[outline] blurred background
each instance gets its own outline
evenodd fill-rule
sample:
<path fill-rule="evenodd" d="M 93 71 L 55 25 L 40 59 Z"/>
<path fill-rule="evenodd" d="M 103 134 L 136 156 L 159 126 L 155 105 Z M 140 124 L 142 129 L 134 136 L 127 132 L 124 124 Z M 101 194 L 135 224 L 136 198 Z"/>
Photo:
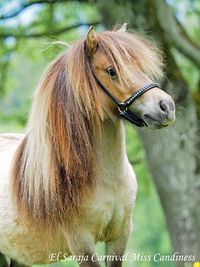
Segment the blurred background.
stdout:
<path fill-rule="evenodd" d="M 66 48 L 61 45 L 52 44 L 56 41 L 63 41 L 70 44 L 80 37 L 86 34 L 90 25 L 94 26 L 97 32 L 104 31 L 124 22 L 128 23 L 128 28 L 133 29 L 149 36 L 164 51 L 166 66 L 165 70 L 166 76 L 161 82 L 163 89 L 173 96 L 177 109 L 177 119 L 174 125 L 166 129 L 155 131 L 144 129 L 137 129 L 130 125 L 126 125 L 127 139 L 127 150 L 129 158 L 136 172 L 139 186 L 136 203 L 133 213 L 134 228 L 128 246 L 127 251 L 142 255 L 153 255 L 157 253 L 171 255 L 176 252 L 182 255 L 194 255 L 198 258 L 200 254 L 200 129 L 199 119 L 200 111 L 200 0 L 114 0 L 82 0 L 78 1 L 58 0 L 0 0 L 0 132 L 24 132 L 25 127 L 29 112 L 33 94 L 42 73 L 46 66 L 55 56 Z M 124 267 L 152 267 L 156 265 L 171 267 L 192 266 L 183 262 L 169 262 L 137 261 L 135 262 L 124 262 Z M 77 266 L 73 263 L 60 263 L 56 266 Z M 99 244 L 98 251 L 103 254 L 103 247 Z"/>

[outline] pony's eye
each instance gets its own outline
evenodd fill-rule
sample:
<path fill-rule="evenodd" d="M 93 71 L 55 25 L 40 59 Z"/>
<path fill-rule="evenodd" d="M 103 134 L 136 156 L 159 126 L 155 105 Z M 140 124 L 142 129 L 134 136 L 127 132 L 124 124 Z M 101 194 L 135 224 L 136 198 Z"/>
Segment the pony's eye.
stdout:
<path fill-rule="evenodd" d="M 106 69 L 107 74 L 113 79 L 116 79 L 118 77 L 116 72 L 114 68 L 112 67 L 110 67 Z"/>

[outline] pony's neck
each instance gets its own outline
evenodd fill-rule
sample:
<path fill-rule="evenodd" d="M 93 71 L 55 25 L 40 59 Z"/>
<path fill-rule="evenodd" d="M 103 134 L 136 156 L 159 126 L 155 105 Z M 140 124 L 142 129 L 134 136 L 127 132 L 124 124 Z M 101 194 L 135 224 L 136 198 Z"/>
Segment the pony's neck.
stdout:
<path fill-rule="evenodd" d="M 98 165 L 99 174 L 102 178 L 108 180 L 108 176 L 112 176 L 116 181 L 118 176 L 119 180 L 122 172 L 123 172 L 124 168 L 124 164 L 126 156 L 125 139 L 125 131 L 123 122 L 120 120 L 118 120 L 114 122 L 107 120 L 102 123 L 102 127 L 101 136 L 100 133 L 96 141 L 96 151 L 98 159 L 97 160 L 99 167 Z"/>

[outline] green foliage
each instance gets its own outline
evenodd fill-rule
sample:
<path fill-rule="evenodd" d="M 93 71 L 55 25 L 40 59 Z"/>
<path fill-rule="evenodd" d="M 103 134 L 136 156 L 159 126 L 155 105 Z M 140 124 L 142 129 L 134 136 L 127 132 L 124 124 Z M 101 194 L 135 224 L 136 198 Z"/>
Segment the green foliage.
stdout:
<path fill-rule="evenodd" d="M 173 0 L 169 1 L 170 4 L 173 9 L 177 19 L 184 27 L 184 31 L 186 32 L 193 42 L 197 44 L 197 46 L 200 46 L 200 1 L 187 0 L 183 1 L 179 0 Z M 199 75 L 199 71 L 194 64 L 179 52 L 176 49 L 172 48 L 175 58 L 185 79 L 186 79 L 193 91 L 197 90 L 200 77 Z"/>
<path fill-rule="evenodd" d="M 184 29 L 190 37 L 196 41 L 198 43 L 200 39 L 200 26 L 199 28 L 200 20 L 200 1 L 192 0 L 183 0 L 185 1 L 179 0 L 171 0 L 169 2 L 172 7 L 177 18 L 181 23 L 184 27 Z"/>
<path fill-rule="evenodd" d="M 180 67 L 181 71 L 183 75 L 183 76 L 190 86 L 193 91 L 196 91 L 198 88 L 199 79 L 200 79 L 199 75 L 199 71 L 196 67 L 196 66 L 180 53 L 177 50 L 173 49 L 173 53 L 175 57 L 177 63 Z"/>

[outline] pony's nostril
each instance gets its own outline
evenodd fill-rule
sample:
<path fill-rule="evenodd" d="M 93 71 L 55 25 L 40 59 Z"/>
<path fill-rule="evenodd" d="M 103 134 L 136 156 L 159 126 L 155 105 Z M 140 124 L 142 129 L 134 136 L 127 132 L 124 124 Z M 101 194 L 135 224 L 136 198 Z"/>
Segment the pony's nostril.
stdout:
<path fill-rule="evenodd" d="M 175 105 L 174 101 L 170 101 L 169 106 L 171 111 L 175 111 Z"/>
<path fill-rule="evenodd" d="M 167 112 L 168 110 L 168 106 L 164 101 L 160 101 L 159 104 L 160 108 L 162 111 Z"/>

